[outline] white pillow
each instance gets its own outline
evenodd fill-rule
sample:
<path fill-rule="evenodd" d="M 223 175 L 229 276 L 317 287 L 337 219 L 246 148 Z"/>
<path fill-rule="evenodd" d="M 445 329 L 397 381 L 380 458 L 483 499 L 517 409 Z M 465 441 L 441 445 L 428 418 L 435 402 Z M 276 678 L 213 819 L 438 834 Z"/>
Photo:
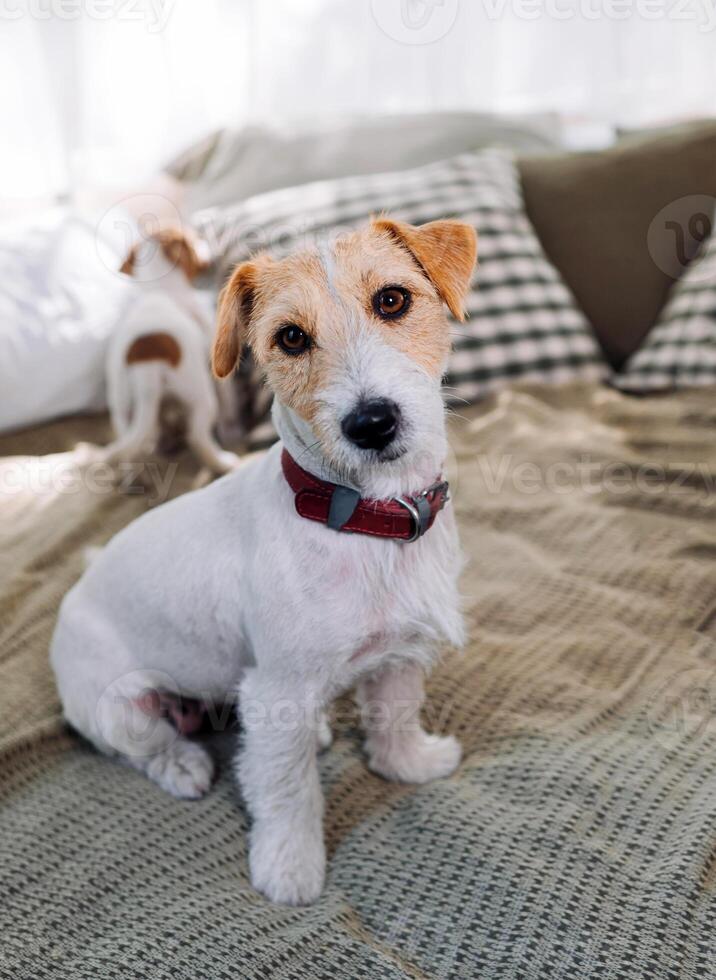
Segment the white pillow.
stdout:
<path fill-rule="evenodd" d="M 100 237 L 94 224 L 60 208 L 0 227 L 0 431 L 22 427 L 62 415 L 104 408 L 104 354 L 108 337 L 120 317 L 129 284 L 117 271 L 121 260 L 120 247 Z"/>

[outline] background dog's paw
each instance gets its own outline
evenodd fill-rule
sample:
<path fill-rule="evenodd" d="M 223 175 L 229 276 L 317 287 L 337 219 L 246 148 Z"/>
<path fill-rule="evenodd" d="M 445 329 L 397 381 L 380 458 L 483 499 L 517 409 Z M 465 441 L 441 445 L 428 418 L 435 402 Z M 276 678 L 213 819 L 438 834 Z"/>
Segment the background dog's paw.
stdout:
<path fill-rule="evenodd" d="M 212 464 L 209 468 L 210 474 L 212 478 L 228 474 L 237 470 L 243 465 L 244 458 L 229 450 L 217 450 Z"/>
<path fill-rule="evenodd" d="M 229 451 L 221 451 L 217 453 L 214 467 L 202 466 L 197 473 L 192 483 L 192 489 L 200 489 L 209 484 L 219 477 L 235 471 L 239 469 L 245 460 L 241 457 Z"/>
<path fill-rule="evenodd" d="M 461 746 L 453 736 L 440 736 L 419 732 L 409 738 L 391 741 L 384 745 L 381 740 L 368 740 L 366 747 L 369 758 L 368 765 L 372 771 L 390 780 L 395 781 L 420 784 L 449 775 L 455 771 L 461 759 Z"/>
<path fill-rule="evenodd" d="M 315 901 L 322 892 L 325 876 L 325 850 L 322 838 L 296 833 L 273 833 L 269 830 L 259 833 L 253 832 L 249 857 L 251 880 L 254 887 L 274 903 L 297 906 L 309 904 Z"/>
<path fill-rule="evenodd" d="M 215 474 L 207 467 L 201 467 L 194 477 L 191 483 L 191 489 L 194 490 L 200 489 L 210 484 L 215 479 Z"/>
<path fill-rule="evenodd" d="M 244 461 L 240 456 L 230 451 L 226 450 L 220 453 L 218 459 L 221 465 L 220 473 L 228 473 L 236 470 L 241 467 Z"/>
<path fill-rule="evenodd" d="M 73 456 L 75 463 L 79 466 L 84 466 L 103 462 L 106 454 L 105 447 L 91 443 L 83 441 L 75 443 L 73 450 Z"/>
<path fill-rule="evenodd" d="M 147 775 L 167 792 L 180 799 L 199 799 L 207 793 L 212 783 L 214 772 L 214 764 L 212 758 L 200 745 L 179 737 L 167 748 L 152 758 L 146 768 Z"/>

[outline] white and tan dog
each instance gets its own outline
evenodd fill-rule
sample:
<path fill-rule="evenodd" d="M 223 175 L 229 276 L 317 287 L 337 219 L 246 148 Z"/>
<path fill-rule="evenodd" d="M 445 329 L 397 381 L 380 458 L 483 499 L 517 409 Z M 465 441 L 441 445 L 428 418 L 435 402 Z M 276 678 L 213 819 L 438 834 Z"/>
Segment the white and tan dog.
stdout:
<path fill-rule="evenodd" d="M 197 275 L 205 268 L 195 241 L 180 228 L 168 228 L 157 231 L 133 247 L 119 270 L 133 277 L 133 293 L 126 311 L 110 340 L 106 363 L 108 402 L 116 440 L 95 455 L 110 465 L 134 461 L 155 449 L 161 433 L 162 403 L 169 395 L 179 402 L 186 417 L 186 435 L 188 444 L 199 460 L 213 472 L 223 474 L 235 469 L 239 461 L 236 455 L 222 449 L 214 438 L 213 428 L 217 420 L 218 403 L 209 368 L 209 327 L 206 314 L 198 303 L 192 284 Z"/>
<path fill-rule="evenodd" d="M 440 383 L 449 348 L 449 330 L 442 303 L 459 318 L 477 253 L 474 229 L 458 222 L 441 221 L 417 227 L 380 219 L 322 249 L 308 250 L 277 262 L 263 255 L 236 268 L 221 297 L 213 359 L 216 375 L 228 376 L 248 341 L 275 392 L 274 419 L 282 441 L 231 475 L 147 513 L 115 537 L 63 601 L 51 653 L 67 720 L 104 752 L 118 754 L 176 796 L 194 799 L 209 790 L 214 766 L 205 749 L 178 732 L 165 717 L 152 717 L 158 693 L 219 701 L 237 693 L 244 734 L 236 771 L 251 815 L 250 866 L 252 883 L 275 902 L 306 903 L 318 897 L 324 880 L 323 805 L 316 759 L 317 744 L 326 738 L 324 710 L 337 695 L 356 684 L 367 730 L 366 750 L 370 767 L 387 778 L 419 783 L 453 772 L 461 754 L 455 738 L 426 734 L 419 722 L 424 676 L 443 644 L 460 645 L 464 637 L 457 585 L 461 561 L 452 508 L 444 509 L 445 486 L 438 482 L 448 448 Z"/>

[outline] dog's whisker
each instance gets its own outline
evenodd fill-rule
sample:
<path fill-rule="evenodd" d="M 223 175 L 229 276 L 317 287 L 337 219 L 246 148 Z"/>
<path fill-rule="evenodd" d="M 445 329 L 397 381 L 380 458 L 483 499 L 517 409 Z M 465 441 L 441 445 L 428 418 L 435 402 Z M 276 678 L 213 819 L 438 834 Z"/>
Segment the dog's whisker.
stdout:
<path fill-rule="evenodd" d="M 470 400 L 462 396 L 454 394 L 450 394 L 449 397 L 453 400 L 461 402 L 466 405 L 470 405 Z M 451 390 L 448 388 L 444 388 L 444 390 L 449 392 Z M 457 388 L 452 390 L 457 391 Z"/>
<path fill-rule="evenodd" d="M 468 422 L 470 421 L 468 417 L 460 414 L 456 412 L 449 412 L 450 417 L 457 419 L 461 421 Z"/>
<path fill-rule="evenodd" d="M 306 455 L 312 452 L 312 451 L 320 446 L 320 440 L 316 440 L 315 442 L 311 444 L 306 446 L 298 456 L 296 460 L 299 464 L 302 458 Z"/>

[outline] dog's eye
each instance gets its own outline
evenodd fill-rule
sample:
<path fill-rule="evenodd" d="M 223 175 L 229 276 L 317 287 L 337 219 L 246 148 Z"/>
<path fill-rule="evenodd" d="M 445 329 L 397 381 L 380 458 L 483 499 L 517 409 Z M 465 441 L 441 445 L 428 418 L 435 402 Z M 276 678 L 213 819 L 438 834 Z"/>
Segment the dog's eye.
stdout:
<path fill-rule="evenodd" d="M 373 306 L 376 314 L 383 318 L 396 318 L 405 314 L 409 308 L 411 296 L 409 292 L 401 286 L 388 286 L 378 291 L 373 298 Z"/>
<path fill-rule="evenodd" d="M 288 324 L 280 329 L 276 336 L 276 340 L 279 346 L 287 353 L 292 355 L 301 354 L 310 348 L 311 344 L 311 339 L 302 329 L 295 324 Z"/>

